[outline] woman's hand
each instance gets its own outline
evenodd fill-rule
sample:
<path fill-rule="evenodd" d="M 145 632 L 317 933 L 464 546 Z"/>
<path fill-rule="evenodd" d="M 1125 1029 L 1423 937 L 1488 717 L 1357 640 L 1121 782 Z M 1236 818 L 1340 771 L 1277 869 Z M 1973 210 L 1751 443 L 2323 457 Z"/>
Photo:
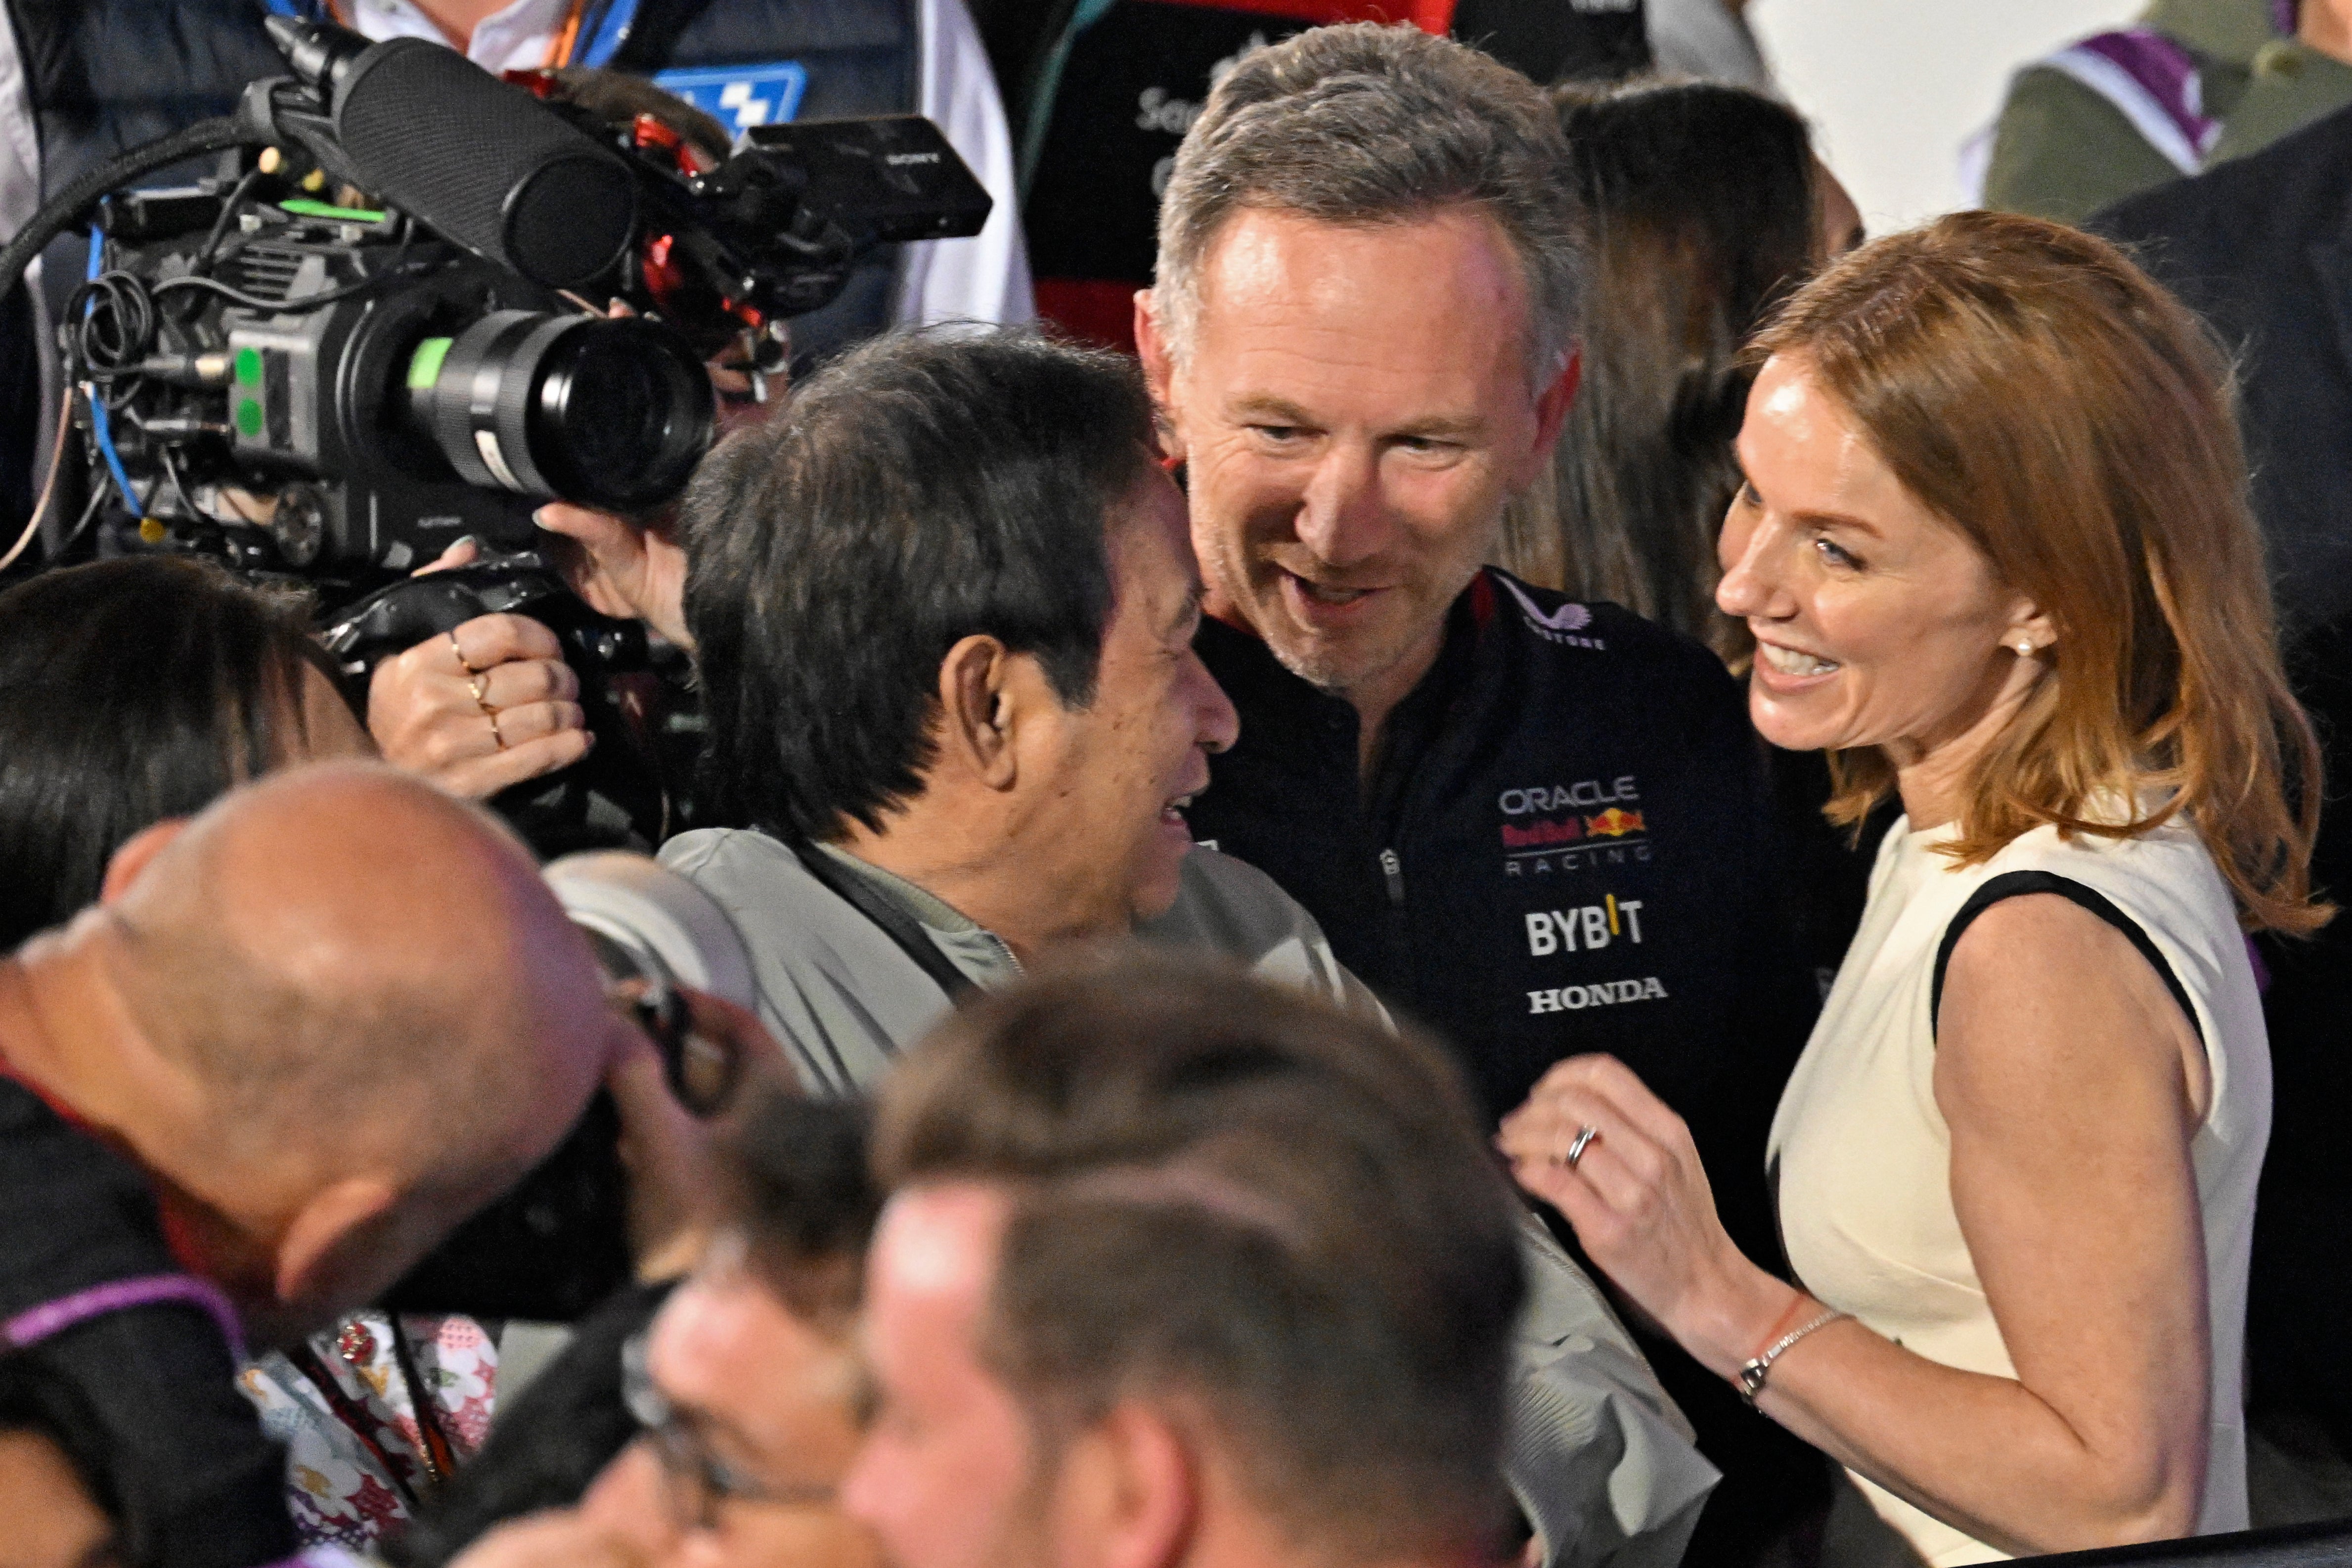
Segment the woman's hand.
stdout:
<path fill-rule="evenodd" d="M 1686 1125 L 1621 1062 L 1603 1054 L 1570 1058 L 1550 1068 L 1521 1107 L 1504 1119 L 1497 1141 L 1520 1184 L 1565 1214 L 1594 1264 L 1708 1368 L 1727 1378 L 1759 1347 L 1799 1295 L 1739 1254 L 1718 1220 L 1706 1173 Z"/>
<path fill-rule="evenodd" d="M 384 759 L 464 798 L 484 799 L 513 784 L 555 771 L 583 759 L 594 743 L 578 700 L 579 683 L 551 630 L 527 616 L 494 615 L 476 618 L 381 662 L 371 676 L 366 718 L 369 730 Z M 478 541 L 461 538 L 416 574 L 420 576 L 472 563 L 480 554 Z"/>

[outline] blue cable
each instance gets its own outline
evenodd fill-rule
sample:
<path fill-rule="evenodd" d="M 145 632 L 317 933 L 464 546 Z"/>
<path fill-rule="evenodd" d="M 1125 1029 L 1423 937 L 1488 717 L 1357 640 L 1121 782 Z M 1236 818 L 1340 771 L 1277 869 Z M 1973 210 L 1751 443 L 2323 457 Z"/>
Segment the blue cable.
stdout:
<path fill-rule="evenodd" d="M 108 412 L 103 397 L 96 395 L 94 388 L 85 386 L 85 396 L 91 411 L 93 436 L 121 497 L 131 510 L 143 518 L 144 510 L 112 443 Z M 86 281 L 94 281 L 101 275 L 102 233 L 93 227 L 90 237 Z M 95 308 L 95 300 L 85 302 L 86 315 Z"/>

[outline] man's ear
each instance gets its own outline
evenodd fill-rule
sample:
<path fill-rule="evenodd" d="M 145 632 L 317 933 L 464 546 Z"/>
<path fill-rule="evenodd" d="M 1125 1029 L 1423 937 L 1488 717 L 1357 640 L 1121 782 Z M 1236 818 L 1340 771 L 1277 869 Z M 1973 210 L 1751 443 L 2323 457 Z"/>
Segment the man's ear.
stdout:
<path fill-rule="evenodd" d="M 1090 1568 L 1163 1568 L 1189 1558 L 1203 1510 L 1204 1468 L 1186 1429 L 1158 1409 L 1126 1400 L 1065 1448 L 1053 1498 L 1055 1546 L 1066 1552 L 1075 1544 Z"/>
<path fill-rule="evenodd" d="M 1160 414 L 1160 438 L 1166 457 L 1181 461 L 1185 457 L 1181 423 L 1174 399 L 1174 363 L 1170 346 L 1162 331 L 1153 289 L 1142 289 L 1134 296 L 1134 329 L 1139 354 L 1150 396 Z"/>
<path fill-rule="evenodd" d="M 100 901 L 105 904 L 116 903 L 146 868 L 188 825 L 187 818 L 171 818 L 156 822 L 135 835 L 120 847 L 110 859 L 101 887 Z"/>
<path fill-rule="evenodd" d="M 1548 462 L 1580 385 L 1582 364 L 1580 344 L 1571 344 L 1559 374 L 1538 394 L 1536 403 L 1536 436 L 1525 474 L 1518 479 L 1521 486 L 1533 483 L 1543 463 Z"/>
<path fill-rule="evenodd" d="M 379 1177 L 346 1177 L 329 1185 L 298 1209 L 277 1247 L 274 1289 L 279 1305 L 315 1308 L 319 1316 L 329 1316 L 363 1303 L 392 1279 L 381 1277 L 387 1254 L 399 1251 L 395 1237 L 399 1194 L 392 1184 Z"/>
<path fill-rule="evenodd" d="M 1017 705 L 1011 688 L 1013 658 L 1003 644 L 992 636 L 976 634 L 959 640 L 941 662 L 939 679 L 942 752 L 952 755 L 979 781 L 998 791 L 1010 788 L 1018 777 L 1013 731 Z"/>

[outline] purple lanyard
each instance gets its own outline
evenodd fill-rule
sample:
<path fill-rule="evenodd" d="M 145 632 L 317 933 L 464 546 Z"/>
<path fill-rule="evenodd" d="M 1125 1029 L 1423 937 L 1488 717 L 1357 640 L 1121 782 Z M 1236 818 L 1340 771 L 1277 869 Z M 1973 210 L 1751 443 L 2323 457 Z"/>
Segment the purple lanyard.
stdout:
<path fill-rule="evenodd" d="M 177 1273 L 142 1277 L 106 1283 L 36 1306 L 0 1323 L 0 1342 L 16 1349 L 31 1345 L 82 1322 L 122 1310 L 169 1303 L 187 1304 L 207 1312 L 220 1330 L 236 1362 L 241 1366 L 248 1357 L 234 1304 L 217 1286 L 195 1276 Z"/>

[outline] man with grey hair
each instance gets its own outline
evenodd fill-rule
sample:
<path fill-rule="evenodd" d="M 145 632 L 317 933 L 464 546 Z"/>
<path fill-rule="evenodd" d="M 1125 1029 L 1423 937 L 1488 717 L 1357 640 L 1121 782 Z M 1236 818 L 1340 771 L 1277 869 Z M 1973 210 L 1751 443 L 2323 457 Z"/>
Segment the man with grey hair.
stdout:
<path fill-rule="evenodd" d="M 1195 645 L 1243 719 L 1190 816 L 1195 835 L 1265 869 L 1318 917 L 1340 959 L 1397 1010 L 1449 1037 L 1490 1120 L 1510 1110 L 1552 1062 L 1583 1051 L 1618 1055 L 1689 1121 L 1729 1225 L 1759 1257 L 1775 1255 L 1762 1162 L 1769 1118 L 1815 1002 L 1780 934 L 1760 752 L 1732 680 L 1706 650 L 1612 605 L 1576 604 L 1488 566 L 1505 503 L 1539 473 L 1577 387 L 1580 214 L 1557 173 L 1566 154 L 1554 113 L 1532 83 L 1473 49 L 1407 27 L 1356 25 L 1312 30 L 1244 58 L 1218 86 L 1177 153 L 1160 218 L 1158 283 L 1137 300 L 1138 342 L 1187 487 L 1209 615 Z M 1714 1509 L 1740 1532 L 1807 1488 L 1791 1452 L 1777 1467 L 1727 1389 L 1668 1349 L 1659 1369 L 1728 1478 Z"/>

